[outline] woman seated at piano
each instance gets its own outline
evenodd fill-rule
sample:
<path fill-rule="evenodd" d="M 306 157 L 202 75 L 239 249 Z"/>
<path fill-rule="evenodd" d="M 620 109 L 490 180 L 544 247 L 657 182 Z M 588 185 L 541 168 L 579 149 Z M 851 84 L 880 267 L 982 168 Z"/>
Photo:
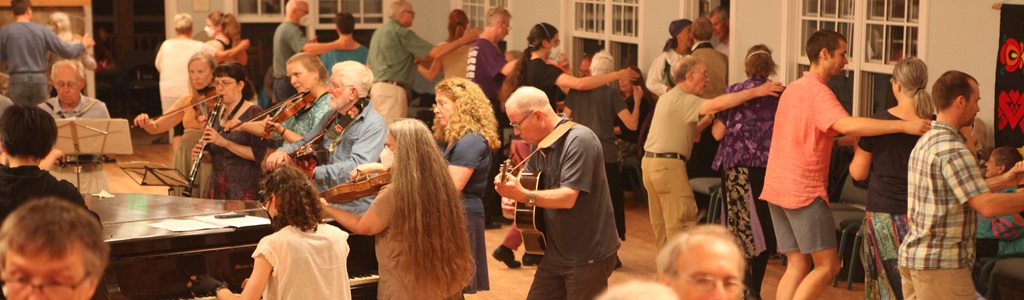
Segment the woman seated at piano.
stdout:
<path fill-rule="evenodd" d="M 212 122 L 212 126 L 205 128 L 200 143 L 193 148 L 192 156 L 199 156 L 202 150 L 204 162 L 212 162 L 212 169 L 203 198 L 233 200 L 258 200 L 259 182 L 263 175 L 260 164 L 268 148 L 273 147 L 273 141 L 239 131 L 221 133 L 224 124 L 233 121 L 249 119 L 261 113 L 262 109 L 248 100 L 253 98 L 254 92 L 242 66 L 237 63 L 225 63 L 217 66 L 214 70 L 214 82 L 218 95 L 223 96 L 220 110 L 216 112 L 217 116 Z"/>
<path fill-rule="evenodd" d="M 269 109 L 272 113 L 268 118 L 242 124 L 239 129 L 243 130 L 257 136 L 263 136 L 267 133 L 271 133 L 281 137 L 287 145 L 296 142 L 312 130 L 322 116 L 329 110 L 330 94 L 328 93 L 327 82 L 329 78 L 327 70 L 318 56 L 304 52 L 300 52 L 291 57 L 287 62 L 286 66 L 287 74 L 293 86 L 299 92 L 309 92 L 306 96 L 289 102 L 294 104 L 288 104 L 283 102 L 279 112 L 275 112 Z"/>
<path fill-rule="evenodd" d="M 470 250 L 475 260 L 475 276 L 463 292 L 471 294 L 489 289 L 487 262 L 488 257 L 485 242 L 484 229 L 484 208 L 482 200 L 489 178 L 492 157 L 491 153 L 500 147 L 501 143 L 497 133 L 498 125 L 491 104 L 478 85 L 464 78 L 451 78 L 443 80 L 436 88 L 436 104 L 434 108 L 435 115 L 433 128 L 434 138 L 440 142 L 443 158 L 447 161 L 450 174 L 456 189 L 460 191 L 462 200 L 466 213 Z"/>
<path fill-rule="evenodd" d="M 234 294 L 225 283 L 208 276 L 200 276 L 191 280 L 189 286 L 196 296 L 214 294 L 219 299 L 314 299 L 351 299 L 347 265 L 347 258 L 350 250 L 347 241 L 349 234 L 330 224 L 321 223 L 322 210 L 317 195 L 302 172 L 292 167 L 285 166 L 267 174 L 263 181 L 264 188 L 260 201 L 269 216 L 275 232 L 261 239 L 252 255 L 254 263 L 251 275 L 243 285 L 241 294 Z"/>
<path fill-rule="evenodd" d="M 470 283 L 474 266 L 466 231 L 466 218 L 461 198 L 449 175 L 448 168 L 429 130 L 423 122 L 415 119 L 403 119 L 389 125 L 382 162 L 360 165 L 351 174 L 353 179 L 390 169 L 392 182 L 381 190 L 364 215 L 360 216 L 331 206 L 325 201 L 321 201 L 324 211 L 355 235 L 374 235 L 379 274 L 378 299 L 444 299 L 461 296 L 462 289 Z M 389 161 L 392 152 L 393 164 Z"/>
<path fill-rule="evenodd" d="M 192 106 L 198 102 L 217 95 L 216 90 L 213 86 L 213 70 L 216 65 L 212 56 L 203 51 L 192 56 L 188 63 L 189 78 L 192 89 L 190 93 L 181 97 L 169 108 L 168 113 L 154 119 L 144 113 L 137 116 L 133 123 L 151 134 L 165 133 L 180 124 L 184 127 L 184 132 L 180 139 L 176 139 L 173 144 L 175 151 L 173 162 L 174 168 L 186 176 L 191 172 L 190 168 L 193 164 L 192 150 L 201 139 L 209 110 L 213 106 L 213 102 Z M 205 185 L 208 172 L 200 172 L 197 181 L 197 185 L 201 190 Z M 181 189 L 175 187 L 170 193 L 174 196 L 181 196 Z"/>

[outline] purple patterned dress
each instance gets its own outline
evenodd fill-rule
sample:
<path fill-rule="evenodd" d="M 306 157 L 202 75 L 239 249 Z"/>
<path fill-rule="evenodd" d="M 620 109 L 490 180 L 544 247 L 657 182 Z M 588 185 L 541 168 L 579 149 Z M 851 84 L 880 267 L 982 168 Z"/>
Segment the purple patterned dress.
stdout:
<path fill-rule="evenodd" d="M 228 149 L 211 144 L 207 147 L 213 166 L 204 198 L 230 200 L 257 200 L 263 174 L 260 164 L 268 148 L 273 147 L 273 141 L 249 134 L 243 131 L 234 131 L 227 133 L 222 133 L 222 137 L 237 144 L 250 147 L 256 160 L 250 160 L 237 156 Z M 248 120 L 264 111 L 258 106 L 252 105 L 237 118 L 241 120 Z M 214 120 L 214 128 L 222 128 L 219 120 Z"/>

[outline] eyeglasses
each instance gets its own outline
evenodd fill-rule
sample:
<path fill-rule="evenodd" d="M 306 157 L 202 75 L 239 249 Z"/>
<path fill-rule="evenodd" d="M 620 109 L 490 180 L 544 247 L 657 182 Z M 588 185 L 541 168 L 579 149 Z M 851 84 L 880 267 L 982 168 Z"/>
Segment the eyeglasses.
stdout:
<path fill-rule="evenodd" d="M 692 283 L 701 291 L 710 291 L 714 289 L 718 286 L 718 282 L 722 281 L 722 286 L 728 293 L 741 293 L 746 288 L 742 280 L 736 279 L 730 279 L 720 280 L 711 276 L 703 275 L 705 276 L 689 277 L 684 277 L 684 279 Z"/>
<path fill-rule="evenodd" d="M 519 128 L 523 122 L 524 122 L 537 110 L 532 110 L 517 122 L 511 123 L 510 124 L 513 128 L 514 129 L 519 129 Z"/>
<path fill-rule="evenodd" d="M 53 87 L 61 89 L 66 88 L 74 88 L 80 83 L 76 82 L 75 82 L 53 81 Z"/>
<path fill-rule="evenodd" d="M 20 294 L 29 294 L 38 289 L 41 294 L 53 299 L 64 299 L 76 289 L 87 282 L 90 278 L 90 274 L 87 272 L 83 279 L 79 280 L 75 283 L 60 283 L 56 282 L 38 283 L 32 283 L 32 279 L 28 277 L 22 277 L 12 278 L 7 275 L 0 277 L 3 281 L 3 295 Z"/>
<path fill-rule="evenodd" d="M 338 91 L 344 88 L 349 87 L 353 87 L 351 86 L 343 85 L 339 85 L 332 82 L 328 86 L 327 85 L 328 89 Z"/>
<path fill-rule="evenodd" d="M 414 18 L 416 14 L 416 12 L 415 11 L 407 10 L 405 11 L 403 11 L 403 12 L 411 14 Z"/>
<path fill-rule="evenodd" d="M 266 205 L 267 198 L 268 192 L 267 194 L 266 190 L 261 190 L 259 191 L 258 192 L 258 199 L 257 199 L 261 206 L 262 207 L 265 209 L 267 208 Z"/>
<path fill-rule="evenodd" d="M 213 83 L 213 85 L 216 87 L 224 87 L 230 85 L 235 84 L 239 81 L 231 80 L 218 80 Z"/>

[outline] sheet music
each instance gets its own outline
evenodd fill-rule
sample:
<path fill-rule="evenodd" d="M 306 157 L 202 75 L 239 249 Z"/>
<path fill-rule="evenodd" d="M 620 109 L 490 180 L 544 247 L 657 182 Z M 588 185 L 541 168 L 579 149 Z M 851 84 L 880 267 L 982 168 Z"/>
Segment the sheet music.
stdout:
<path fill-rule="evenodd" d="M 222 227 L 233 227 L 237 228 L 264 225 L 268 225 L 271 223 L 269 219 L 260 217 L 248 216 L 233 218 L 218 219 L 211 215 L 209 216 L 196 216 L 194 219 L 211 224 L 218 225 Z"/>
<path fill-rule="evenodd" d="M 270 220 L 266 218 L 248 216 L 233 218 L 219 219 L 212 215 L 206 216 L 197 216 L 190 219 L 180 219 L 163 221 L 151 224 L 149 226 L 176 232 L 183 232 L 232 227 L 237 228 L 264 225 L 270 225 Z"/>
<path fill-rule="evenodd" d="M 150 224 L 149 226 L 176 232 L 182 232 L 203 230 L 221 228 L 225 226 L 219 226 L 197 220 L 185 219 L 180 220 L 169 220 Z"/>

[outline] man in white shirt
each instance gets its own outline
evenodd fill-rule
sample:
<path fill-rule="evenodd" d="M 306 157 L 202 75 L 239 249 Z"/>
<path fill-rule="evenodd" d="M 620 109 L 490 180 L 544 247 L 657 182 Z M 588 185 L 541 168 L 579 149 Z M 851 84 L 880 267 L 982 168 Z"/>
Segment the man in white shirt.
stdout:
<path fill-rule="evenodd" d="M 713 48 L 725 55 L 728 55 L 730 39 L 729 16 L 729 8 L 727 7 L 719 6 L 711 12 L 709 18 L 713 26 L 713 30 L 714 36 L 721 42 Z"/>

